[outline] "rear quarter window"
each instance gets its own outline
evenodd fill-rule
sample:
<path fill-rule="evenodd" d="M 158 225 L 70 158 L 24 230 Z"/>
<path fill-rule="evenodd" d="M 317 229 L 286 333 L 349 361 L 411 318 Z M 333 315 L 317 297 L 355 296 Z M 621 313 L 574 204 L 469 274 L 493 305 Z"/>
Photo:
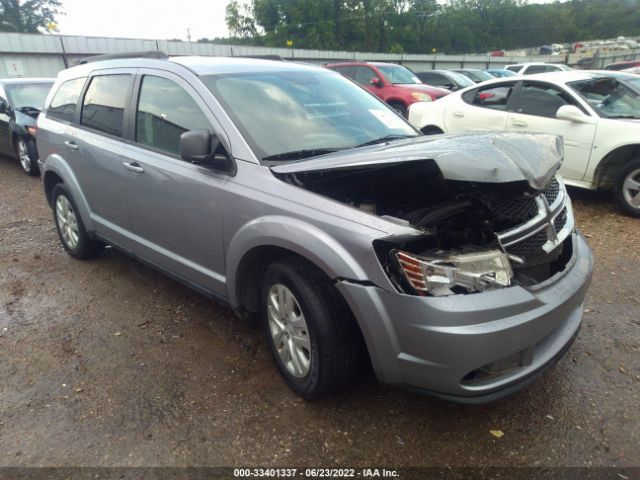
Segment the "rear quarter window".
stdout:
<path fill-rule="evenodd" d="M 87 77 L 76 78 L 62 83 L 54 95 L 47 111 L 47 117 L 69 122 L 74 120 L 77 104 Z"/>

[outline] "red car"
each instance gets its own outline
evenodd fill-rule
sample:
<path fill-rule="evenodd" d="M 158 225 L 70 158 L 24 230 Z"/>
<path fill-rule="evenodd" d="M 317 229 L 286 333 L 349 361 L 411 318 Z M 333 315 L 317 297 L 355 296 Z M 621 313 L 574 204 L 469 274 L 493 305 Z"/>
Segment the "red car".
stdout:
<path fill-rule="evenodd" d="M 386 102 L 400 114 L 406 118 L 408 107 L 413 103 L 426 101 L 430 102 L 449 94 L 448 90 L 429 86 L 422 83 L 418 77 L 408 69 L 400 65 L 388 63 L 374 62 L 345 62 L 325 64 L 324 67 L 337 71 L 355 81 Z"/>

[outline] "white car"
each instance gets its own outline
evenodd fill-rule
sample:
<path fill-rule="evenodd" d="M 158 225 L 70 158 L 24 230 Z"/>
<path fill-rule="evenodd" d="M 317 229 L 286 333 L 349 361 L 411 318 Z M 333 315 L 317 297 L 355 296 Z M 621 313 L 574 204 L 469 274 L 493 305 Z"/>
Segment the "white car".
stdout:
<path fill-rule="evenodd" d="M 571 68 L 563 64 L 555 64 L 540 62 L 523 62 L 523 63 L 508 65 L 503 69 L 512 71 L 518 75 L 524 75 L 537 74 L 560 71 L 571 71 Z"/>
<path fill-rule="evenodd" d="M 519 77 L 497 79 L 464 89 L 431 103 L 415 103 L 409 110 L 409 122 L 426 134 L 502 131 L 557 134 L 564 138 L 565 158 L 560 171 L 567 184 L 590 189 L 613 189 L 616 199 L 625 211 L 640 218 L 640 77 L 620 72 L 568 71 Z"/>

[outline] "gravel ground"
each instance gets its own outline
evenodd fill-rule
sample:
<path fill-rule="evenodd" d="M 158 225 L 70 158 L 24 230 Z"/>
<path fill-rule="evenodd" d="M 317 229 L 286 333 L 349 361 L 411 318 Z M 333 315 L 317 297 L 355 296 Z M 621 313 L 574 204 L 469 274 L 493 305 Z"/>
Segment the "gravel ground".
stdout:
<path fill-rule="evenodd" d="M 640 292 L 638 288 L 640 221 L 620 214 L 607 195 L 571 190 L 578 223 L 589 239 L 597 259 L 582 332 L 565 358 L 538 382 L 517 395 L 494 404 L 476 407 L 460 406 L 382 386 L 371 376 L 341 395 L 308 404 L 291 394 L 277 374 L 256 324 L 237 319 L 232 312 L 113 250 L 93 261 L 79 262 L 69 257 L 60 247 L 39 179 L 24 176 L 15 160 L 0 157 L 0 438 L 0 465 L 93 466 L 291 466 L 384 465 L 397 467 L 538 465 L 543 466 L 631 466 L 640 464 Z M 504 431 L 502 438 L 491 436 L 490 430 Z"/>

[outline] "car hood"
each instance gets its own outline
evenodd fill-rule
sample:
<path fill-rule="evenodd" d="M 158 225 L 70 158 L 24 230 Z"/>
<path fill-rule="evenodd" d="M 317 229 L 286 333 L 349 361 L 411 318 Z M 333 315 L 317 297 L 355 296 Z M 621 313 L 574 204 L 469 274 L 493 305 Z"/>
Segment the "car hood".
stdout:
<path fill-rule="evenodd" d="M 510 133 L 424 136 L 367 147 L 350 149 L 330 154 L 270 167 L 273 173 L 280 175 L 326 171 L 342 169 L 366 169 L 400 163 L 415 162 L 435 162 L 445 179 L 470 182 L 499 183 L 525 181 L 535 190 L 542 190 L 560 166 L 563 158 L 563 145 L 560 137 L 553 135 Z"/>
<path fill-rule="evenodd" d="M 423 84 L 395 84 L 394 86 L 403 88 L 409 91 L 421 93 L 427 93 L 433 96 L 440 97 L 448 95 L 452 92 L 448 90 Z"/>

